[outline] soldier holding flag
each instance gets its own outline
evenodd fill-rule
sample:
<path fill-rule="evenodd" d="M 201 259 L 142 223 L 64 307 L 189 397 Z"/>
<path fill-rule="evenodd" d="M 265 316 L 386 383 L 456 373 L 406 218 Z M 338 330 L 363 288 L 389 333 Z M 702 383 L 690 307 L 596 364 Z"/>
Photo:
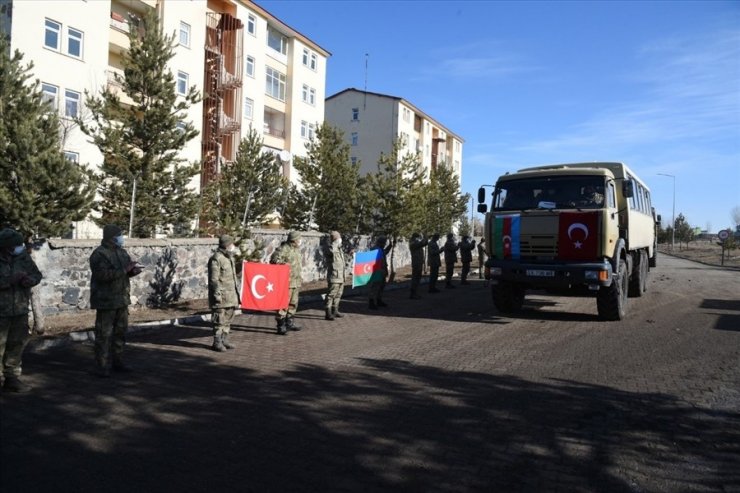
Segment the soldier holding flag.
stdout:
<path fill-rule="evenodd" d="M 279 248 L 275 250 L 270 259 L 270 264 L 288 264 L 290 268 L 289 297 L 289 304 L 287 309 L 280 309 L 277 314 L 276 318 L 277 324 L 277 333 L 281 335 L 286 335 L 288 330 L 297 331 L 301 330 L 300 326 L 295 325 L 294 320 L 294 316 L 297 310 L 299 298 L 299 292 L 302 280 L 301 272 L 302 270 L 302 263 L 299 247 L 301 235 L 299 231 L 290 231 L 286 241 L 281 244 Z"/>

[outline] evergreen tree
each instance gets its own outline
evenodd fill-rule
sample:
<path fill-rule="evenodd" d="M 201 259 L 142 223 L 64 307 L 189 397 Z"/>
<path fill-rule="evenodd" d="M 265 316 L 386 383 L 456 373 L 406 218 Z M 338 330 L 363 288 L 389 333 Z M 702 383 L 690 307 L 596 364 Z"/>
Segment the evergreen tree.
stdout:
<path fill-rule="evenodd" d="M 38 80 L 30 83 L 32 64 L 22 65 L 23 55 L 17 50 L 11 56 L 6 38 L 0 36 L 0 227 L 9 226 L 17 229 L 27 238 L 34 236 L 61 236 L 69 232 L 72 221 L 83 220 L 90 211 L 95 191 L 94 184 L 83 167 L 66 159 L 61 148 L 59 118 L 55 108 L 51 108 L 41 93 Z"/>
<path fill-rule="evenodd" d="M 290 183 L 283 196 L 281 210 L 280 208 L 282 226 L 288 229 L 303 230 L 309 230 L 311 222 L 311 215 L 314 203 L 312 198 L 310 202 L 306 202 L 306 198 L 302 192 L 295 184 Z"/>
<path fill-rule="evenodd" d="M 136 190 L 135 199 L 133 232 L 135 237 L 151 237 L 158 231 L 187 230 L 198 209 L 198 195 L 188 186 L 199 170 L 198 163 L 186 163 L 177 155 L 198 133 L 192 123 L 183 121 L 188 108 L 199 101 L 200 97 L 194 86 L 186 89 L 185 96 L 178 96 L 175 78 L 167 65 L 174 55 L 174 35 L 164 35 L 155 12 L 151 11 L 141 21 L 138 28 L 131 27 L 129 34 L 130 48 L 123 56 L 123 76 L 116 74 L 116 80 L 125 95 L 132 99 L 132 104 L 123 103 L 118 95 L 105 87 L 97 97 L 86 92 L 86 104 L 92 117 L 90 122 L 78 120 L 81 130 L 93 139 L 103 155 L 99 191 L 101 199 L 97 206 L 102 215 L 98 224 L 116 223 L 123 226 L 128 224 L 134 185 Z"/>
<path fill-rule="evenodd" d="M 217 179 L 207 186 L 202 193 L 202 217 L 207 222 L 209 231 L 220 233 L 228 232 L 237 236 L 245 236 L 248 226 L 263 223 L 268 216 L 274 213 L 282 203 L 288 181 L 282 176 L 281 166 L 274 154 L 262 148 L 262 139 L 254 129 L 250 129 L 248 135 L 240 142 L 235 161 L 224 166 Z"/>
<path fill-rule="evenodd" d="M 452 169 L 444 163 L 439 163 L 431 172 L 429 181 L 425 185 L 424 201 L 422 225 L 424 230 L 430 233 L 438 233 L 443 235 L 447 232 L 452 231 L 453 223 L 465 213 L 470 196 L 461 194 L 459 179 Z"/>
<path fill-rule="evenodd" d="M 296 157 L 294 166 L 301 178 L 301 189 L 294 189 L 290 198 L 286 222 L 315 227 L 322 231 L 338 230 L 347 233 L 355 230 L 357 222 L 356 206 L 358 201 L 359 164 L 352 164 L 350 160 L 350 146 L 343 141 L 343 135 L 340 130 L 324 123 L 317 128 L 315 137 L 311 139 L 307 145 L 307 157 Z M 308 215 L 293 209 L 296 203 L 301 203 L 303 209 L 309 208 Z"/>

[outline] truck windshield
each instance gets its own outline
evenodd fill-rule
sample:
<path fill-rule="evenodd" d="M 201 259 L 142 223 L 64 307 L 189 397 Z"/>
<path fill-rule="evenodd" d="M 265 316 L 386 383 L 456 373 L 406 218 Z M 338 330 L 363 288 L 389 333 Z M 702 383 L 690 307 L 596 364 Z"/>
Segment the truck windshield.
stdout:
<path fill-rule="evenodd" d="M 492 210 L 503 210 L 548 209 L 563 208 L 596 209 L 604 207 L 604 200 L 605 180 L 603 176 L 590 176 L 582 176 L 542 177 L 502 181 L 497 184 L 494 194 Z"/>

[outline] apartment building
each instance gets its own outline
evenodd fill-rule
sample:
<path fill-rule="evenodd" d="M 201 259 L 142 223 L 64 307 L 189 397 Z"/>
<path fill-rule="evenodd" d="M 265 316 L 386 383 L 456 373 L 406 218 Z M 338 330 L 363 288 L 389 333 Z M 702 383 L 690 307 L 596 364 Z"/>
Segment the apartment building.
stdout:
<path fill-rule="evenodd" d="M 326 103 L 326 121 L 344 132 L 346 141 L 351 145 L 351 160 L 361 163 L 360 174 L 366 174 L 377 170 L 377 164 L 381 153 L 390 154 L 394 140 L 400 138 L 403 146 L 402 152 L 419 153 L 425 170 L 429 171 L 441 163 L 451 167 L 459 177 L 462 172 L 462 149 L 464 141 L 461 137 L 455 134 L 408 101 L 400 97 L 348 88 L 327 98 Z"/>
<path fill-rule="evenodd" d="M 191 107 L 186 117 L 201 133 L 179 154 L 184 160 L 202 162 L 202 174 L 191 184 L 196 190 L 211 180 L 235 158 L 239 141 L 252 127 L 262 134 L 265 148 L 278 154 L 285 176 L 295 183 L 299 178 L 293 167 L 293 157 L 306 154 L 305 146 L 316 127 L 324 118 L 326 63 L 330 53 L 253 2 L 246 0 L 0 0 L 0 24 L 9 36 L 11 47 L 24 53 L 24 60 L 34 62 L 33 71 L 50 103 L 60 114 L 64 129 L 63 148 L 68 158 L 95 168 L 103 161 L 99 151 L 74 124 L 72 118 L 78 115 L 85 119 L 84 92 L 97 93 L 104 89 L 120 91 L 114 73 L 122 74 L 122 58 L 129 46 L 128 33 L 149 10 L 156 10 L 165 33 L 174 35 L 177 45 L 170 66 L 179 93 L 186 94 L 189 86 L 195 86 L 203 96 L 202 102 Z M 100 231 L 90 220 L 75 224 L 73 236 L 78 238 L 99 237 Z"/>

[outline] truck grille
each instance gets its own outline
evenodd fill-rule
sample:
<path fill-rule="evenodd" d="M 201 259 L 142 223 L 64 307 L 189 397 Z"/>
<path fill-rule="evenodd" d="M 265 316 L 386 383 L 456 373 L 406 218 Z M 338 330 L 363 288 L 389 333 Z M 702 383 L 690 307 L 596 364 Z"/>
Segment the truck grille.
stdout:
<path fill-rule="evenodd" d="M 528 238 L 522 237 L 520 241 L 520 251 L 522 256 L 557 256 L 557 240 L 555 235 L 533 235 Z"/>

